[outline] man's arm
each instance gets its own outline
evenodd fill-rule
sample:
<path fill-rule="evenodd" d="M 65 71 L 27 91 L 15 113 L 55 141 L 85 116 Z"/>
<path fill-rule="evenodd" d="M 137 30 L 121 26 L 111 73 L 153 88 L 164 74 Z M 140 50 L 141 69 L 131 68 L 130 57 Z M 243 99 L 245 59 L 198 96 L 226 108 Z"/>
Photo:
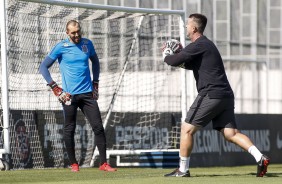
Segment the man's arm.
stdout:
<path fill-rule="evenodd" d="M 171 66 L 177 66 L 185 64 L 186 59 L 187 59 L 184 54 L 183 51 L 179 53 L 174 55 L 170 55 L 165 57 L 164 62 Z"/>
<path fill-rule="evenodd" d="M 52 59 L 48 56 L 46 56 L 46 57 L 41 64 L 39 68 L 39 73 L 42 74 L 42 75 L 49 85 L 50 84 L 53 82 L 53 80 L 50 73 L 48 69 L 50 68 L 48 67 L 51 67 L 55 61 L 55 60 Z"/>
<path fill-rule="evenodd" d="M 48 69 L 52 66 L 55 61 L 48 56 L 46 56 L 46 57 L 41 64 L 39 68 L 39 73 L 41 73 L 44 78 L 45 79 L 52 90 L 54 94 L 58 99 L 61 103 L 63 103 L 67 105 L 70 105 L 71 103 L 71 96 L 69 93 L 63 92 L 62 88 L 58 86 L 56 82 L 54 82 L 52 78 Z"/>
<path fill-rule="evenodd" d="M 100 65 L 99 60 L 97 54 L 92 55 L 94 56 L 90 56 L 90 59 L 92 63 L 92 69 L 93 79 L 92 83 L 93 87 L 93 97 L 97 100 L 99 96 L 98 90 L 99 86 L 99 81 L 100 69 Z"/>
<path fill-rule="evenodd" d="M 201 56 L 205 50 L 205 49 L 202 45 L 198 44 L 189 44 L 189 45 L 185 47 L 182 51 L 177 54 L 168 56 L 165 57 L 164 62 L 165 62 L 169 65 L 174 66 L 180 66 L 186 69 L 193 69 L 194 63 L 200 55 Z"/>
<path fill-rule="evenodd" d="M 90 59 L 92 63 L 92 67 L 93 81 L 97 81 L 97 82 L 99 81 L 100 69 L 100 65 L 99 60 L 97 54 L 92 55 L 94 56 L 90 56 Z"/>

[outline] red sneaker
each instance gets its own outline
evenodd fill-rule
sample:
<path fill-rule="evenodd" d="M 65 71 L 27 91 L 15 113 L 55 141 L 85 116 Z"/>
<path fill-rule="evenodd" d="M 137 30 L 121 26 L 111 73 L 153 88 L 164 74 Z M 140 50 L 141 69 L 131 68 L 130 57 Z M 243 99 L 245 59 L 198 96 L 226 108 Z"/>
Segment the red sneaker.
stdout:
<path fill-rule="evenodd" d="M 99 170 L 111 172 L 116 171 L 118 170 L 116 168 L 112 168 L 109 164 L 105 162 L 105 163 L 100 166 L 99 169 Z"/>
<path fill-rule="evenodd" d="M 79 165 L 76 163 L 75 163 L 71 165 L 71 171 L 74 172 L 78 172 L 79 170 Z"/>

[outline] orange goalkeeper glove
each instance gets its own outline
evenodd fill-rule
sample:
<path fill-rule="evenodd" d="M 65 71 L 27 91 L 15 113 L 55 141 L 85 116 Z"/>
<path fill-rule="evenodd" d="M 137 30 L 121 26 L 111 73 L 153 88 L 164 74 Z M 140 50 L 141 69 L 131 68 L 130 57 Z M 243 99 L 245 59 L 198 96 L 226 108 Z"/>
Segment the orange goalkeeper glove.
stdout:
<path fill-rule="evenodd" d="M 71 95 L 68 93 L 63 91 L 61 87 L 58 86 L 56 82 L 53 81 L 49 84 L 48 84 L 51 88 L 54 94 L 58 99 L 60 102 L 65 104 L 66 105 L 70 105 L 71 103 Z"/>

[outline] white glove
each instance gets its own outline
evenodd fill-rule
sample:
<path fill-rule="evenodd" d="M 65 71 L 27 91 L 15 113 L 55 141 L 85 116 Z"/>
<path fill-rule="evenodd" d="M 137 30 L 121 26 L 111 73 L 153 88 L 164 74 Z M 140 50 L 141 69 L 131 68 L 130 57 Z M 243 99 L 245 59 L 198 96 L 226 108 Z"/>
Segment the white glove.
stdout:
<path fill-rule="evenodd" d="M 71 95 L 70 94 L 66 92 L 62 92 L 58 97 L 58 98 L 60 102 L 65 104 L 66 105 L 71 105 Z"/>
<path fill-rule="evenodd" d="M 170 48 L 165 48 L 163 51 L 163 60 L 166 56 L 170 55 L 174 55 L 174 53 L 172 49 Z"/>
<path fill-rule="evenodd" d="M 170 39 L 172 40 L 168 40 L 164 45 L 162 49 L 163 53 L 163 58 L 164 58 L 169 55 L 174 55 L 175 53 L 179 53 L 181 51 L 183 47 L 179 41 L 174 39 Z"/>

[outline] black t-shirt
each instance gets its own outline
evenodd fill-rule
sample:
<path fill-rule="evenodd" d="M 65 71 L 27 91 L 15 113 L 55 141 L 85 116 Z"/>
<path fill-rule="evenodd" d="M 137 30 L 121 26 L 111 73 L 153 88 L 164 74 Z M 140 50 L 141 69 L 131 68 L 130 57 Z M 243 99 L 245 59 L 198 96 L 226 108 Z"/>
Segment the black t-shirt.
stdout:
<path fill-rule="evenodd" d="M 165 57 L 165 61 L 168 65 L 175 66 L 181 66 L 186 69 L 193 70 L 194 75 L 196 82 L 197 89 L 200 96 L 204 96 L 208 94 L 210 98 L 234 98 L 233 92 L 226 75 L 222 59 L 220 54 L 213 42 L 209 40 L 206 36 L 202 36 L 195 40 L 197 41 L 191 43 L 184 48 L 180 53 L 173 55 Z"/>

